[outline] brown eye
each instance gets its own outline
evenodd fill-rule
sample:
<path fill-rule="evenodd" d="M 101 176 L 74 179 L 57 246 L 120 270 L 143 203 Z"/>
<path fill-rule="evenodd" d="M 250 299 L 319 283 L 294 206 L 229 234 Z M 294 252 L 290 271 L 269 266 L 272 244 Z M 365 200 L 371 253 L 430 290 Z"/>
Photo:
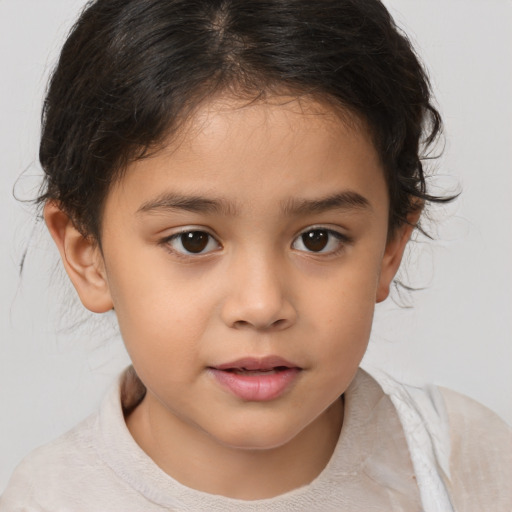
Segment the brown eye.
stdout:
<path fill-rule="evenodd" d="M 316 230 L 308 231 L 301 236 L 304 246 L 310 251 L 315 252 L 319 252 L 325 249 L 329 240 L 329 233 L 325 230 L 316 229 Z"/>
<path fill-rule="evenodd" d="M 219 244 L 212 235 L 206 232 L 197 230 L 178 233 L 169 238 L 166 243 L 176 253 L 187 255 L 198 255 L 207 253 L 219 248 Z"/>
<path fill-rule="evenodd" d="M 207 233 L 199 231 L 194 231 L 181 234 L 181 242 L 185 250 L 192 253 L 201 253 L 205 249 L 207 245 L 209 240 L 209 236 Z"/>
<path fill-rule="evenodd" d="M 308 253 L 327 254 L 325 255 L 334 254 L 339 250 L 343 248 L 345 244 L 349 242 L 348 237 L 336 231 L 325 228 L 315 228 L 306 230 L 296 238 L 291 247 L 296 250 Z"/>

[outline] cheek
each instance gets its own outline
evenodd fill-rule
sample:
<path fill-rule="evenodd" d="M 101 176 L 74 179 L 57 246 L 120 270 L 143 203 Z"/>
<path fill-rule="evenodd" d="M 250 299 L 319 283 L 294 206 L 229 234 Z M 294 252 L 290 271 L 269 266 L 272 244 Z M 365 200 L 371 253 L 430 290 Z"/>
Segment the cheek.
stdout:
<path fill-rule="evenodd" d="M 316 333 L 323 348 L 317 351 L 318 357 L 323 359 L 327 367 L 336 373 L 336 367 L 349 367 L 359 364 L 360 360 L 364 354 L 369 339 L 372 326 L 378 278 L 378 265 L 367 256 L 367 262 L 355 255 L 353 260 L 344 265 L 340 266 L 339 270 L 306 294 L 307 301 L 304 305 L 305 310 L 309 310 L 306 321 L 311 322 L 310 331 Z"/>
<path fill-rule="evenodd" d="M 315 284 L 314 289 L 304 294 L 308 301 L 310 308 L 316 309 L 318 315 L 323 317 L 323 322 L 336 328 L 356 328 L 372 321 L 375 304 L 379 273 L 379 265 L 372 261 L 371 254 L 361 251 L 361 255 L 353 254 L 348 262 L 343 262 L 336 271 L 331 273 Z"/>
<path fill-rule="evenodd" d="M 213 304 L 211 297 L 197 288 L 191 280 L 178 275 L 170 275 L 169 267 L 154 265 L 144 266 L 132 264 L 126 267 L 113 262 L 112 269 L 116 270 L 109 275 L 109 284 L 122 337 L 134 364 L 165 365 L 165 361 L 173 361 L 173 365 L 179 369 L 187 366 L 195 357 L 210 317 Z"/>

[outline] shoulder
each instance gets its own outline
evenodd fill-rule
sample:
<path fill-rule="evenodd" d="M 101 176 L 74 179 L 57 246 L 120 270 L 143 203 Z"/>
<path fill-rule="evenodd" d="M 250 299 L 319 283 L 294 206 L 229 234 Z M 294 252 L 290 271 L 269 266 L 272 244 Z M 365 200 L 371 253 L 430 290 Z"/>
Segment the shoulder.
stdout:
<path fill-rule="evenodd" d="M 4 493 L 0 499 L 0 511 L 41 510 L 50 510 L 55 505 L 56 489 L 60 492 L 66 487 L 75 489 L 80 480 L 86 479 L 87 475 L 96 469 L 98 458 L 95 454 L 95 449 L 92 435 L 97 417 L 93 415 L 73 429 L 56 440 L 35 450 L 24 459 L 15 470 Z"/>
<path fill-rule="evenodd" d="M 418 482 L 425 492 L 423 498 L 428 499 L 433 493 L 452 503 L 455 510 L 471 511 L 491 510 L 499 512 L 512 510 L 512 429 L 497 415 L 486 407 L 472 399 L 454 391 L 438 386 L 415 387 L 402 384 L 383 372 L 375 370 L 371 372 L 383 390 L 391 399 L 399 415 L 413 461 Z"/>
<path fill-rule="evenodd" d="M 143 455 L 128 431 L 124 420 L 121 388 L 126 376 L 124 371 L 105 396 L 99 410 L 76 427 L 56 440 L 37 449 L 24 459 L 16 469 L 4 493 L 0 499 L 0 512 L 67 512 L 71 511 L 94 512 L 101 510 L 146 511 L 163 509 L 149 501 L 126 479 L 126 473 L 135 474 L 134 480 L 140 477 L 140 471 L 132 469 Z"/>
<path fill-rule="evenodd" d="M 482 436 L 488 440 L 492 436 L 497 442 L 498 439 L 510 447 L 512 442 L 512 428 L 495 413 L 480 403 L 471 398 L 450 389 L 439 387 L 439 391 L 442 396 L 445 403 L 452 432 L 452 442 L 459 442 L 467 437 L 471 438 L 478 437 L 480 442 L 483 442 Z"/>
<path fill-rule="evenodd" d="M 105 444 L 104 433 L 111 430 L 111 436 L 117 437 L 116 425 L 112 426 L 109 417 L 118 415 L 122 417 L 120 401 L 119 383 L 115 383 L 106 395 L 99 410 L 71 430 L 54 441 L 35 450 L 24 459 L 15 470 L 4 493 L 0 499 L 0 512 L 64 511 L 75 510 L 85 511 L 102 509 L 94 506 L 104 498 L 109 496 L 109 489 L 123 486 L 116 479 L 104 456 L 108 448 Z"/>
<path fill-rule="evenodd" d="M 484 510 L 493 504 L 493 510 L 512 510 L 512 428 L 497 415 L 486 407 L 472 399 L 449 389 L 439 388 L 446 406 L 451 443 L 450 462 L 450 484 L 456 506 L 462 510 Z"/>

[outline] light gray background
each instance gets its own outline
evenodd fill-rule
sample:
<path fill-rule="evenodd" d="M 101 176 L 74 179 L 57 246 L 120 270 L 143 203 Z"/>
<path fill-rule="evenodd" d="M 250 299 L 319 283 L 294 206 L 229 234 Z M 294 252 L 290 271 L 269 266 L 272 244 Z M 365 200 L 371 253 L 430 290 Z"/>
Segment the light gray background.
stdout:
<path fill-rule="evenodd" d="M 437 163 L 443 187 L 463 187 L 463 195 L 456 205 L 435 214 L 444 221 L 437 230 L 440 242 L 415 244 L 407 263 L 410 283 L 427 286 L 427 291 L 415 293 L 413 309 L 400 309 L 391 302 L 377 309 L 376 323 L 365 365 L 385 368 L 399 379 L 418 384 L 431 381 L 459 390 L 484 403 L 512 424 L 512 312 L 511 308 L 512 272 L 512 170 L 512 2 L 508 0 L 385 0 L 398 22 L 410 35 L 427 64 L 446 125 L 447 140 L 443 158 Z M 0 216 L 1 220 L 0 291 L 0 492 L 4 487 L 14 467 L 28 451 L 62 433 L 95 409 L 108 385 L 127 361 L 110 319 L 103 323 L 93 316 L 81 324 L 81 313 L 57 263 L 57 253 L 40 224 L 34 228 L 34 216 L 28 207 L 14 201 L 11 188 L 20 175 L 16 188 L 20 197 L 33 197 L 37 188 L 37 154 L 40 106 L 46 80 L 64 36 L 85 0 L 0 0 Z M 27 245 L 29 249 L 23 279 L 18 278 L 18 264 Z"/>

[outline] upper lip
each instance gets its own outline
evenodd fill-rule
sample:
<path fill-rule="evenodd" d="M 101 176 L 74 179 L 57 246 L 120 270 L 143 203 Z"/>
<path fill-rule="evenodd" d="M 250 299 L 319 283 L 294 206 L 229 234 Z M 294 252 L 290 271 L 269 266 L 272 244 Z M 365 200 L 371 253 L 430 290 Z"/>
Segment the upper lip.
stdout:
<path fill-rule="evenodd" d="M 241 369 L 257 371 L 265 370 L 269 370 L 280 367 L 291 368 L 300 368 L 299 366 L 278 356 L 270 355 L 272 356 L 258 357 L 245 357 L 226 363 L 214 366 L 211 368 L 218 370 Z"/>

